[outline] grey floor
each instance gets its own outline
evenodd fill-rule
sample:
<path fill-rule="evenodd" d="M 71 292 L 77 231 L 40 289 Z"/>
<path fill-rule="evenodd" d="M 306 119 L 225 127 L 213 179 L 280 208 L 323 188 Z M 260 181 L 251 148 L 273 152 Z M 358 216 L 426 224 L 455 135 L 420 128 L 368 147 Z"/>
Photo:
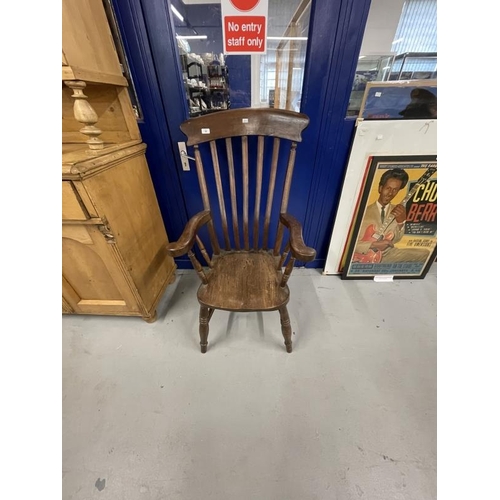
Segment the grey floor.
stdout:
<path fill-rule="evenodd" d="M 149 325 L 140 319 L 87 316 L 63 316 L 63 499 L 254 500 L 362 499 L 367 500 L 427 500 L 436 498 L 436 296 L 437 270 L 436 263 L 425 279 L 378 283 L 370 281 L 343 281 L 337 276 L 322 276 L 319 270 L 296 269 L 290 279 L 291 299 L 289 308 L 293 331 L 294 353 L 286 354 L 277 313 L 232 313 L 216 311 L 210 323 L 209 352 L 203 356 L 199 351 L 197 331 L 197 276 L 191 271 L 179 272 L 176 282 L 168 288 L 158 308 L 158 322 Z"/>

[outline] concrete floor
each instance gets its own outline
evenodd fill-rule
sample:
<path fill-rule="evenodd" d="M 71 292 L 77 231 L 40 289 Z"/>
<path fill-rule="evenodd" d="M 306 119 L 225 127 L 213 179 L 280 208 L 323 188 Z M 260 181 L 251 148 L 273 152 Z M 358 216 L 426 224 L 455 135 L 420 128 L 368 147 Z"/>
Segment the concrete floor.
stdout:
<path fill-rule="evenodd" d="M 359 500 L 430 500 L 436 498 L 436 293 L 437 271 L 436 263 L 424 280 L 377 283 L 370 281 L 343 281 L 337 276 L 322 276 L 319 270 L 296 269 L 290 279 L 291 299 L 289 309 L 294 333 L 294 353 L 286 354 L 277 313 L 233 313 L 216 311 L 210 323 L 209 352 L 203 356 L 199 351 L 197 328 L 197 276 L 191 271 L 180 271 L 175 284 L 168 288 L 158 308 L 158 322 L 149 325 L 140 319 L 87 316 L 63 316 L 63 499 L 164 500 L 305 500 L 314 499 Z"/>

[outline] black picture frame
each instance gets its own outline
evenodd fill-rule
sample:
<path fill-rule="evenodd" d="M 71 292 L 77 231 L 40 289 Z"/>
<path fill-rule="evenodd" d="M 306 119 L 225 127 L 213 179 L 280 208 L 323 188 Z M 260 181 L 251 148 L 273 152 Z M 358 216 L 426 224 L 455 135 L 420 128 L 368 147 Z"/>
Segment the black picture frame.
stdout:
<path fill-rule="evenodd" d="M 360 109 L 359 117 L 367 120 L 437 119 L 437 80 L 421 80 L 374 82 L 367 82 Z"/>
<path fill-rule="evenodd" d="M 399 155 L 397 156 L 372 156 L 368 163 L 368 170 L 355 220 L 345 263 L 341 275 L 341 279 L 421 279 L 425 277 L 437 256 L 437 155 Z M 394 207 L 403 203 L 406 210 L 405 222 L 399 223 L 392 212 Z M 385 205 L 384 210 L 387 214 L 382 225 L 381 200 Z M 379 249 L 374 248 L 376 240 L 380 241 Z M 384 179 L 385 192 L 380 186 Z M 382 175 L 391 170 L 391 174 Z"/>

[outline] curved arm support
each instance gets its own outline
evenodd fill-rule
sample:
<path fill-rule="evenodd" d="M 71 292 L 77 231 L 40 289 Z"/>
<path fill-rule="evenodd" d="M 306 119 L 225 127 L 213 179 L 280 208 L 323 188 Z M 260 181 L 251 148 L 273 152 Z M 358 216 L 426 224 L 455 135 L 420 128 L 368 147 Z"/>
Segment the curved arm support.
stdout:
<path fill-rule="evenodd" d="M 211 219 L 211 212 L 207 210 L 198 213 L 191 218 L 186 225 L 182 234 L 178 240 L 167 245 L 167 253 L 172 257 L 178 257 L 187 253 L 192 247 L 196 238 L 197 231 Z"/>
<path fill-rule="evenodd" d="M 315 249 L 306 246 L 303 240 L 302 231 L 302 227 L 299 221 L 294 217 L 286 213 L 280 213 L 280 220 L 283 225 L 289 229 L 289 241 L 291 253 L 295 259 L 306 262 L 314 260 L 316 253 Z"/>

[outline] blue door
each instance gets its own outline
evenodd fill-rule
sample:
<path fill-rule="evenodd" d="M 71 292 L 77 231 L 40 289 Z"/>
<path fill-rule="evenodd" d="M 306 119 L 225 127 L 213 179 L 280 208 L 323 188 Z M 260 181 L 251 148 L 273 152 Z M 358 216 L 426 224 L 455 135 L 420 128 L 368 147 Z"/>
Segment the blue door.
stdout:
<path fill-rule="evenodd" d="M 141 109 L 140 128 L 144 142 L 148 144 L 147 157 L 153 181 L 169 238 L 173 241 L 179 237 L 187 220 L 202 207 L 195 168 L 184 171 L 177 144 L 186 140 L 178 126 L 189 117 L 222 109 L 255 106 L 271 106 L 297 110 L 307 114 L 311 120 L 299 147 L 288 211 L 303 223 L 305 243 L 317 249 L 317 259 L 307 266 L 323 268 L 334 223 L 356 117 L 346 117 L 356 65 L 371 0 L 269 0 L 268 50 L 266 56 L 224 55 L 222 48 L 220 1 L 211 3 L 199 0 L 111 0 L 120 30 L 131 75 Z M 178 267 L 190 267 L 189 261 L 179 258 Z"/>

